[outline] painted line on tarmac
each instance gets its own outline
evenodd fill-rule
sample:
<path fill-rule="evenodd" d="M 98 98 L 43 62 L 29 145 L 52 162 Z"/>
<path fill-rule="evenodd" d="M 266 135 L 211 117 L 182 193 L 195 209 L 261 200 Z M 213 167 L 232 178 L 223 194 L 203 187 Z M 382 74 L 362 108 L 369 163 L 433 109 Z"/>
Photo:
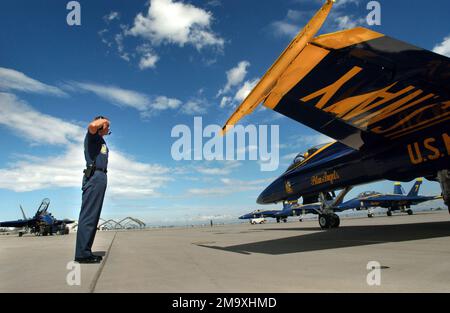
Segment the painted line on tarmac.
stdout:
<path fill-rule="evenodd" d="M 112 240 L 109 246 L 105 256 L 104 259 L 103 259 L 99 269 L 96 273 L 92 281 L 89 289 L 89 293 L 94 293 L 98 281 L 102 273 L 104 267 L 107 262 L 110 252 L 116 237 L 117 233 L 117 231 L 116 231 Z"/>

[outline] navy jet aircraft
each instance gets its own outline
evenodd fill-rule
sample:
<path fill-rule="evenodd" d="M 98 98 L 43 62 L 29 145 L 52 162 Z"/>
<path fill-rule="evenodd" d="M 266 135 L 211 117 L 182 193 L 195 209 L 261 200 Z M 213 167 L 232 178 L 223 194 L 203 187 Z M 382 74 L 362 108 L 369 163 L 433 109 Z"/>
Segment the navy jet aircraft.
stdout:
<path fill-rule="evenodd" d="M 377 207 L 387 208 L 387 215 L 392 216 L 392 211 L 399 211 L 408 213 L 408 215 L 412 215 L 413 211 L 409 208 L 414 205 L 424 202 L 443 198 L 440 196 L 424 196 L 418 195 L 419 190 L 422 183 L 422 179 L 418 178 L 408 194 L 404 196 L 401 185 L 397 182 L 394 188 L 394 194 L 384 194 L 377 192 L 366 192 L 362 193 L 355 198 L 345 202 L 338 206 L 340 209 L 349 209 L 354 208 L 358 209 Z"/>
<path fill-rule="evenodd" d="M 322 207 L 333 208 L 333 212 L 340 212 L 346 210 L 353 209 L 355 208 L 344 207 L 340 207 L 345 195 L 351 190 L 351 186 L 343 189 L 337 197 L 334 192 L 327 193 L 325 198 L 320 202 L 305 204 L 299 204 L 298 201 L 283 201 L 283 210 L 257 210 L 239 217 L 239 219 L 269 218 L 275 218 L 278 224 L 280 221 L 287 222 L 287 217 L 294 216 L 303 216 L 307 214 L 320 214 Z M 339 217 L 335 214 L 333 216 L 339 223 Z M 340 225 L 338 224 L 333 226 L 336 227 Z"/>
<path fill-rule="evenodd" d="M 323 146 L 314 148 L 304 154 L 261 193 L 257 200 L 260 205 L 300 199 L 309 199 L 333 190 L 381 180 L 408 181 L 421 177 L 440 182 L 445 204 L 450 207 L 450 58 L 419 48 L 368 29 L 360 27 L 314 37 L 321 27 L 333 5 L 334 0 L 328 0 L 293 40 L 223 126 L 224 133 L 263 102 L 266 107 L 308 126 L 336 140 Z M 331 228 L 339 223 L 332 210 L 323 204 L 318 222 L 322 228 Z"/>
<path fill-rule="evenodd" d="M 281 212 L 281 210 L 255 210 L 255 211 L 245 214 L 239 217 L 239 219 L 250 219 L 250 220 L 254 219 L 267 218 L 267 217 L 272 218 L 277 218 L 277 222 L 279 222 L 279 218 L 276 217 L 279 212 Z"/>
<path fill-rule="evenodd" d="M 46 198 L 41 203 L 33 218 L 27 218 L 23 209 L 20 205 L 21 212 L 22 210 L 23 219 L 19 220 L 13 221 L 0 222 L 0 227 L 13 228 L 20 228 L 32 234 L 45 236 L 49 235 L 53 235 L 55 233 L 64 234 L 68 234 L 69 228 L 65 225 L 73 223 L 76 221 L 66 219 L 62 220 L 57 220 L 52 214 L 48 212 L 48 208 L 50 204 L 50 200 Z M 23 235 L 23 231 L 19 231 L 19 236 Z"/>

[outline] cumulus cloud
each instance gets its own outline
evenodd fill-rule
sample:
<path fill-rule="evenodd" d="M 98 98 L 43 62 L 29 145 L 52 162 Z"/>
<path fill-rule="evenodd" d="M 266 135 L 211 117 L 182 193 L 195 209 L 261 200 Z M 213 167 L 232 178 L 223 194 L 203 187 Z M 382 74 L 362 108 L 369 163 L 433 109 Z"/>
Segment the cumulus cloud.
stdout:
<path fill-rule="evenodd" d="M 281 36 L 291 38 L 295 37 L 306 24 L 311 19 L 315 13 L 315 11 L 305 10 L 294 10 L 290 9 L 282 20 L 278 20 L 271 23 L 269 28 L 271 29 L 273 34 L 278 37 Z M 324 31 L 331 32 L 353 28 L 366 22 L 365 18 L 359 17 L 345 13 L 345 8 L 349 5 L 359 5 L 360 0 L 341 0 L 343 1 L 338 1 L 334 4 L 334 8 L 331 12 L 323 27 Z M 297 0 L 296 2 L 302 4 L 315 2 L 319 5 L 324 2 L 308 0 Z"/>
<path fill-rule="evenodd" d="M 86 129 L 72 123 L 37 111 L 23 101 L 10 94 L 0 93 L 0 125 L 6 126 L 16 134 L 22 136 L 35 143 L 55 145 L 64 144 L 64 149 L 56 155 L 41 157 L 26 155 L 16 155 L 18 160 L 4 168 L 0 168 L 0 188 L 21 192 L 60 187 L 80 187 L 83 169 L 85 165 L 82 140 L 84 140 Z M 134 160 L 132 156 L 124 154 L 114 147 L 110 147 L 108 183 L 109 196 L 121 198 L 141 198 L 159 196 L 158 189 L 163 187 L 171 179 L 168 174 L 170 170 L 164 166 L 139 162 Z"/>
<path fill-rule="evenodd" d="M 241 102 L 246 98 L 259 81 L 259 78 L 256 78 L 245 82 L 242 86 L 236 93 L 234 97 L 234 100 Z"/>
<path fill-rule="evenodd" d="M 156 67 L 156 63 L 159 59 L 159 57 L 155 54 L 150 53 L 152 52 L 146 52 L 141 58 L 139 64 L 139 68 L 142 70 L 149 68 L 154 68 Z"/>
<path fill-rule="evenodd" d="M 29 77 L 23 73 L 15 70 L 6 68 L 0 67 L 0 90 L 9 91 L 17 91 L 31 93 L 43 94 L 47 94 L 57 96 L 67 96 L 67 94 L 60 89 L 56 87 L 49 85 L 43 83 L 39 81 Z"/>
<path fill-rule="evenodd" d="M 150 5 L 146 14 L 140 13 L 135 17 L 133 25 L 126 33 L 130 35 L 143 38 L 150 41 L 153 45 L 168 44 L 175 44 L 182 47 L 189 44 L 199 50 L 206 46 L 222 48 L 224 44 L 224 40 L 211 31 L 212 14 L 202 9 L 186 3 L 169 0 L 151 0 Z"/>
<path fill-rule="evenodd" d="M 242 102 L 248 95 L 258 82 L 259 78 L 248 80 L 242 83 L 247 75 L 247 69 L 251 64 L 247 61 L 240 61 L 237 66 L 231 69 L 226 72 L 227 82 L 224 88 L 220 89 L 217 96 L 222 96 L 220 103 L 220 107 L 223 108 L 236 105 L 238 102 Z M 234 92 L 234 95 L 231 93 Z"/>
<path fill-rule="evenodd" d="M 145 12 L 138 13 L 130 23 L 118 23 L 121 18 L 119 13 L 114 11 L 104 16 L 106 27 L 98 32 L 102 42 L 110 48 L 116 48 L 119 57 L 128 62 L 137 61 L 138 67 L 142 70 L 150 68 L 155 68 L 160 58 L 158 47 L 162 45 L 175 45 L 180 47 L 189 46 L 195 47 L 199 52 L 207 47 L 215 53 L 222 53 L 225 41 L 211 29 L 214 19 L 212 13 L 203 9 L 182 1 L 170 0 L 148 0 Z M 207 66 L 216 62 L 215 58 L 207 57 L 202 60 Z M 130 36 L 139 39 L 125 41 Z"/>
<path fill-rule="evenodd" d="M 292 10 L 290 9 L 283 20 L 276 21 L 271 23 L 270 27 L 276 36 L 286 36 L 290 38 L 297 35 L 301 29 L 301 23 L 306 23 L 311 16 L 311 12 L 305 11 Z"/>
<path fill-rule="evenodd" d="M 240 84 L 244 79 L 247 74 L 247 69 L 250 65 L 251 64 L 247 61 L 240 61 L 237 66 L 231 69 L 226 72 L 227 80 L 225 87 L 218 92 L 218 96 L 229 92 L 231 88 Z"/>
<path fill-rule="evenodd" d="M 433 52 L 449 57 L 450 57 L 450 36 L 448 36 L 444 38 L 442 42 L 438 44 L 433 48 Z"/>
<path fill-rule="evenodd" d="M 139 68 L 142 70 L 149 68 L 155 68 L 156 66 L 157 61 L 159 60 L 159 56 L 157 55 L 149 44 L 143 44 L 139 46 L 136 49 L 140 56 Z"/>
<path fill-rule="evenodd" d="M 197 100 L 191 100 L 186 103 L 182 105 L 180 112 L 183 114 L 190 115 L 202 114 L 206 113 L 205 102 L 206 101 L 195 99 Z"/>

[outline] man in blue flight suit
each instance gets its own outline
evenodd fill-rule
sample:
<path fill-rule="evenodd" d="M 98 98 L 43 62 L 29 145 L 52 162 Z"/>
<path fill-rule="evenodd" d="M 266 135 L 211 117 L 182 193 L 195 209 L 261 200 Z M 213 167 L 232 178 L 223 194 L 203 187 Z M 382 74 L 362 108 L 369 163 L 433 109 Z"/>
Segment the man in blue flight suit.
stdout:
<path fill-rule="evenodd" d="M 79 217 L 75 256 L 75 261 L 81 263 L 98 263 L 102 261 L 102 257 L 93 254 L 91 250 L 94 240 L 101 212 L 107 184 L 108 149 L 103 136 L 110 135 L 110 123 L 108 119 L 102 116 L 98 116 L 89 124 L 84 143 L 84 151 L 87 168 L 84 170 L 84 174 L 82 186 L 82 203 Z"/>

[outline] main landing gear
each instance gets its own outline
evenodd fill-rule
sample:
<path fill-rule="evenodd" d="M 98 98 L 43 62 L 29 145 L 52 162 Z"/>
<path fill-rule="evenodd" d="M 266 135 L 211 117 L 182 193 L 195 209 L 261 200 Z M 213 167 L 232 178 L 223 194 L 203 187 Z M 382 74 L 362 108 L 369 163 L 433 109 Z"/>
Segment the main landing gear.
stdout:
<path fill-rule="evenodd" d="M 333 213 L 334 214 L 319 214 L 319 219 L 318 217 L 319 224 L 322 229 L 336 228 L 340 226 L 340 219 L 338 215 Z"/>
<path fill-rule="evenodd" d="M 340 204 L 341 204 L 346 194 L 354 187 L 348 186 L 341 191 L 338 195 L 331 200 L 327 199 L 326 195 L 323 193 L 319 193 L 319 196 L 321 204 L 321 208 L 316 211 L 319 215 L 318 222 L 319 220 L 319 226 L 323 229 L 338 228 L 340 225 L 340 217 L 334 213 L 335 208 Z"/>

